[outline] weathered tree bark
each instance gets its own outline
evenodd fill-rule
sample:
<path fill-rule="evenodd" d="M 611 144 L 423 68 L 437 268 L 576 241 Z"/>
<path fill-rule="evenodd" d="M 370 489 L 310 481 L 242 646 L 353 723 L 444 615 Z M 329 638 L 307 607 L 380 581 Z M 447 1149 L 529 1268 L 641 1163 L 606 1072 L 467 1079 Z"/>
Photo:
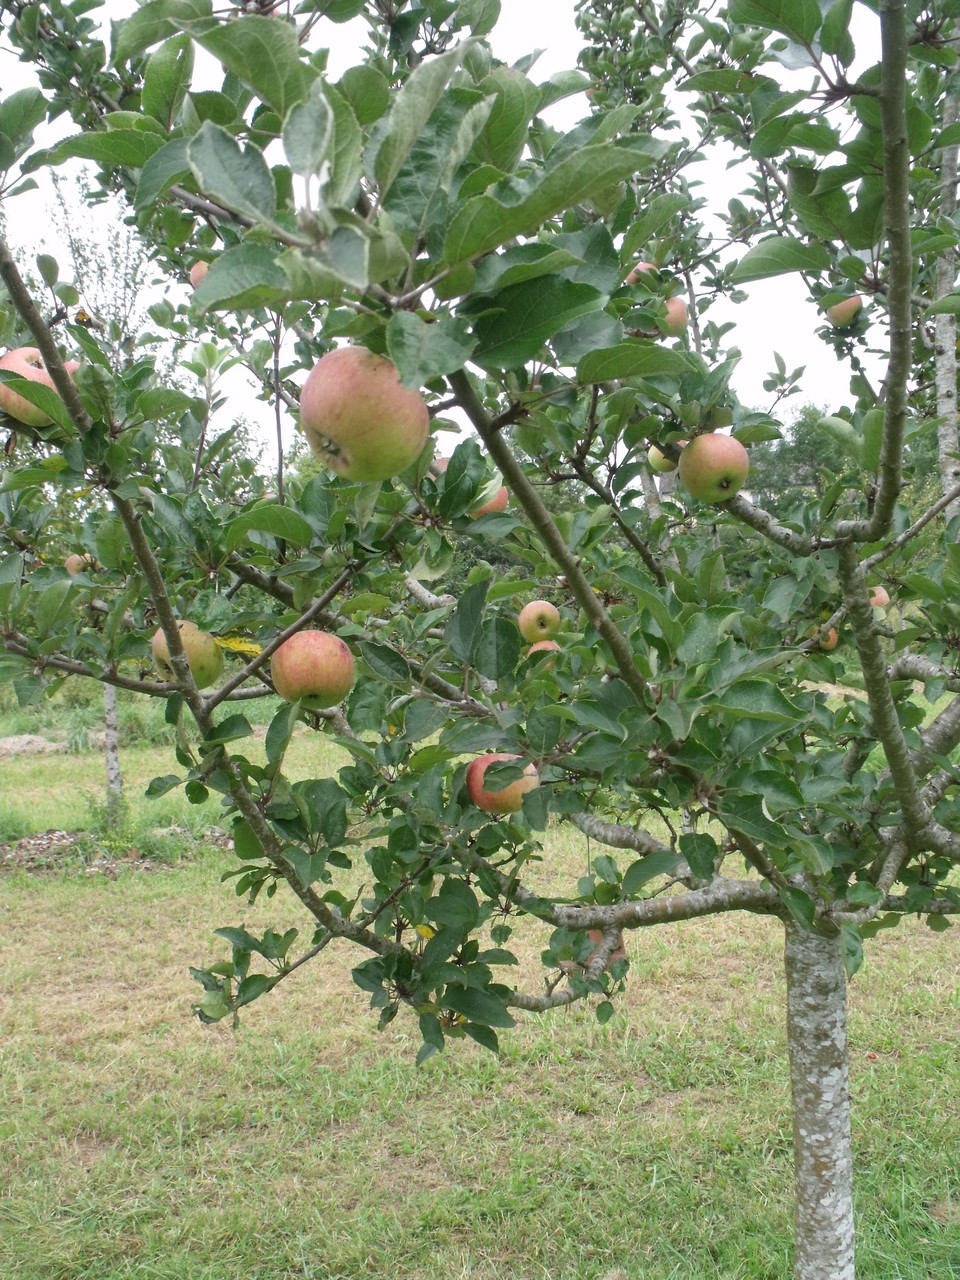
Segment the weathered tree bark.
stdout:
<path fill-rule="evenodd" d="M 107 822 L 110 829 L 115 830 L 121 826 L 123 814 L 122 779 L 120 768 L 118 745 L 119 737 L 117 711 L 116 690 L 113 685 L 105 683 L 103 687 L 104 701 L 105 749 L 107 780 Z"/>
<path fill-rule="evenodd" d="M 955 314 L 939 314 L 934 317 L 935 349 L 935 376 L 938 417 L 942 420 L 938 430 L 939 458 L 942 492 L 946 493 L 960 481 L 957 392 L 957 323 Z M 957 189 L 958 147 L 954 144 L 943 148 L 941 160 L 939 215 L 949 222 L 957 211 Z M 954 291 L 957 272 L 957 253 L 949 249 L 937 261 L 936 296 L 938 300 Z M 949 93 L 944 99 L 943 120 L 944 130 L 957 121 L 958 97 Z M 944 511 L 944 518 L 947 522 L 960 513 L 960 499 L 951 503 Z"/>
<path fill-rule="evenodd" d="M 847 1041 L 846 985 L 841 935 L 809 932 L 788 920 L 785 927 L 785 965 L 787 984 L 787 1032 L 790 1063 L 794 1143 L 795 1187 L 795 1280 L 854 1280 L 854 1228 L 852 1202 L 852 1159 Z"/>

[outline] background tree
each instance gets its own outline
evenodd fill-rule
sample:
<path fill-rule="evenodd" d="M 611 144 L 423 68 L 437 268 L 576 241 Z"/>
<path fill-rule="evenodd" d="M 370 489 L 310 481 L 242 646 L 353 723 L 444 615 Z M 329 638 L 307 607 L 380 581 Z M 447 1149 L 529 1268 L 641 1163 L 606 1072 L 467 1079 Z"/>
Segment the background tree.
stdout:
<path fill-rule="evenodd" d="M 197 350 L 213 363 L 243 355 L 274 403 L 278 433 L 298 399 L 299 371 L 346 342 L 386 356 L 435 414 L 457 409 L 475 429 L 441 473 L 423 456 L 381 483 L 324 475 L 266 497 L 248 462 L 220 463 L 235 429 L 210 437 L 211 403 L 165 384 L 150 354 L 114 369 L 95 332 L 73 324 L 66 335 L 85 363 L 71 382 L 53 332 L 0 243 L 6 321 L 40 347 L 58 393 L 2 375 L 52 419 L 28 463 L 16 457 L 2 484 L 23 507 L 4 527 L 0 585 L 8 675 L 36 686 L 77 673 L 165 698 L 171 724 L 192 715 L 201 741 L 178 740 L 178 771 L 152 784 L 200 800 L 215 791 L 233 817 L 238 893 L 289 891 L 276 905 L 285 918 L 261 936 L 228 929 L 232 955 L 197 971 L 202 1019 L 229 1017 L 344 938 L 370 953 L 352 972 L 385 1026 L 404 1008 L 419 1019 L 422 1060 L 464 1035 L 493 1050 L 518 1009 L 542 1012 L 586 999 L 604 1021 L 629 965 L 618 953 L 621 930 L 733 911 L 783 922 L 796 1165 L 796 1266 L 800 1280 L 854 1275 L 845 990 L 869 934 L 918 912 L 940 931 L 959 908 L 955 748 L 960 741 L 954 574 L 941 515 L 956 488 L 912 518 L 900 499 L 929 396 L 933 354 L 914 318 L 915 275 L 930 274 L 956 236 L 917 196 L 953 139 L 939 124 L 954 62 L 953 19 L 898 0 L 877 0 L 882 60 L 852 79 L 851 6 L 731 0 L 725 16 L 694 6 L 581 3 L 586 69 L 534 85 L 521 64 L 498 65 L 485 40 L 499 13 L 497 0 L 412 4 L 339 0 L 287 22 L 268 13 L 215 15 L 207 0 L 150 0 L 101 43 L 88 4 L 12 5 L 8 36 L 37 67 L 40 87 L 0 102 L 4 162 L 21 173 L 80 155 L 96 161 L 104 189 L 123 192 L 157 259 L 182 278 L 198 257 L 211 265 L 188 306 L 153 308 L 153 321 L 208 339 Z M 739 355 L 711 307 L 755 279 L 799 271 L 822 310 L 858 292 L 872 303 L 844 329 L 824 325 L 825 356 L 851 362 L 851 403 L 828 414 L 823 439 L 844 449 L 834 482 L 787 520 L 738 493 L 714 507 L 652 489 L 645 451 L 728 429 L 749 446 L 779 435 L 777 420 L 742 407 L 729 384 Z M 244 754 L 251 727 L 234 703 L 269 691 L 270 659 L 285 640 L 316 623 L 337 634 L 356 654 L 360 677 L 341 705 L 282 707 L 268 729 L 265 766 Z M 42 564 L 44 502 L 93 485 L 109 504 L 87 527 L 113 603 L 102 628 L 76 610 L 88 586 Z M 563 893 L 547 887 L 536 862 L 547 821 L 568 821 L 609 850 Z M 292 784 L 282 772 L 285 747 L 299 718 L 337 738 L 352 759 L 336 776 Z M 451 562 L 451 535 L 502 544 L 524 569 L 493 574 L 480 558 L 456 601 L 424 586 Z M 216 680 L 195 678 L 177 626 L 183 619 L 253 649 Z M 559 607 L 561 653 L 527 659 L 514 619 L 525 600 L 548 593 Z M 740 164 L 746 189 L 726 210 L 708 210 L 689 169 L 711 147 Z M 322 73 L 327 24 L 361 14 L 370 22 L 367 56 L 334 83 Z M 920 617 L 893 638 L 870 600 L 875 581 L 891 567 Z M 520 808 L 497 813 L 469 779 L 471 757 L 502 754 L 482 785 L 496 792 L 538 773 Z M 868 701 L 820 691 L 838 671 L 822 642 L 838 627 Z M 511 976 L 515 930 L 549 926 L 543 974 Z M 563 135 L 542 122 L 550 103 L 592 87 L 592 113 Z M 81 130 L 48 151 L 30 151 L 33 127 L 67 111 Z M 512 493 L 509 511 L 471 520 L 496 467 Z M 218 87 L 194 85 L 195 45 L 223 67 Z M 862 358 L 868 340 L 888 350 L 883 387 L 873 387 Z M 553 483 L 577 486 L 578 508 L 558 511 L 542 495 Z M 170 658 L 160 678 L 149 673 L 149 642 L 158 626 Z M 949 314 L 957 296 L 938 287 L 936 308 Z"/>

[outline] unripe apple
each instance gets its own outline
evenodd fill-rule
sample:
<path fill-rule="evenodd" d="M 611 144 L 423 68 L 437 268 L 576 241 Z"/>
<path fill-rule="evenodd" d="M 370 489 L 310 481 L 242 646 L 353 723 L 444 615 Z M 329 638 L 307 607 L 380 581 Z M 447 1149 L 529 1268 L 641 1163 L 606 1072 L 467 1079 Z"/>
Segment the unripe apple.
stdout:
<path fill-rule="evenodd" d="M 702 502 L 716 504 L 728 501 L 739 491 L 746 479 L 749 469 L 749 455 L 743 445 L 733 436 L 707 433 L 696 437 L 681 451 L 679 463 L 679 477 L 691 496 Z"/>
<path fill-rule="evenodd" d="M 30 381 L 40 383 L 54 390 L 54 384 L 43 362 L 39 349 L 32 347 L 21 347 L 9 351 L 0 358 L 0 370 L 6 370 Z M 4 384 L 0 384 L 0 410 L 25 426 L 39 427 L 52 425 L 49 416 Z M 65 369 L 71 375 L 80 367 L 77 361 L 66 361 Z"/>
<path fill-rule="evenodd" d="M 191 285 L 195 290 L 205 277 L 209 269 L 209 264 L 203 260 L 199 260 L 190 268 L 189 275 Z"/>
<path fill-rule="evenodd" d="M 666 318 L 663 324 L 663 332 L 668 336 L 678 337 L 687 331 L 689 319 L 686 302 L 681 297 L 672 297 L 666 300 Z"/>
<path fill-rule="evenodd" d="M 536 600 L 525 605 L 518 616 L 518 627 L 523 638 L 529 643 L 552 637 L 558 631 L 560 620 L 559 612 L 553 604 L 543 600 Z"/>
<path fill-rule="evenodd" d="M 862 307 L 862 299 L 860 295 L 856 294 L 833 305 L 826 310 L 826 315 L 835 328 L 845 329 L 851 326 Z"/>
<path fill-rule="evenodd" d="M 214 684 L 221 674 L 223 666 L 223 656 L 212 635 L 202 631 L 192 621 L 179 621 L 178 625 L 182 645 L 195 683 L 199 690 Z M 158 628 L 152 640 L 152 650 L 154 661 L 161 675 L 169 679 L 175 678 L 170 662 L 169 648 L 162 628 Z"/>
<path fill-rule="evenodd" d="M 657 474 L 668 473 L 677 470 L 677 463 L 667 456 L 655 445 L 651 445 L 648 450 L 647 455 L 648 464 L 651 470 Z M 682 440 L 678 443 L 681 449 L 689 442 Z"/>
<path fill-rule="evenodd" d="M 373 482 L 395 477 L 417 459 L 428 439 L 430 414 L 420 394 L 403 386 L 392 362 L 362 347 L 348 346 L 330 351 L 319 360 L 309 375 L 300 395 L 300 421 L 312 451 L 337 473 L 352 481 Z"/>
<path fill-rule="evenodd" d="M 875 607 L 884 608 L 890 604 L 890 596 L 886 589 L 881 585 L 872 589 L 872 593 L 870 597 L 870 604 Z"/>
<path fill-rule="evenodd" d="M 826 636 L 821 639 L 819 649 L 826 651 L 830 651 L 836 648 L 839 640 L 838 633 L 835 627 L 830 627 Z"/>
<path fill-rule="evenodd" d="M 322 631 L 304 630 L 293 635 L 281 644 L 271 658 L 271 679 L 278 695 L 290 703 L 299 700 L 309 709 L 321 709 L 335 705 L 345 698 L 353 686 L 355 678 L 355 668 L 353 656 L 347 644 L 337 636 Z"/>
<path fill-rule="evenodd" d="M 519 756 L 507 753 L 493 753 L 477 757 L 468 767 L 466 774 L 466 785 L 471 801 L 479 808 L 490 813 L 512 813 L 521 810 L 523 795 L 539 787 L 539 776 L 533 763 L 526 766 L 521 777 L 499 790 L 483 790 L 483 779 L 488 766 L 500 761 L 519 760 Z"/>

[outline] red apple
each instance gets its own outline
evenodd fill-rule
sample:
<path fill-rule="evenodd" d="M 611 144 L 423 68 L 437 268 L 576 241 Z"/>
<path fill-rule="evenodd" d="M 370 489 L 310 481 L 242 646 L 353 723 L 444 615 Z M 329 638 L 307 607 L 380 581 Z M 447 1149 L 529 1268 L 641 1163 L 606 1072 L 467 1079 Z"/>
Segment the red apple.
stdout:
<path fill-rule="evenodd" d="M 278 695 L 289 702 L 300 700 L 306 708 L 315 709 L 330 707 L 342 701 L 353 687 L 355 676 L 354 658 L 347 644 L 337 636 L 322 631 L 304 630 L 295 634 L 282 643 L 271 658 L 271 679 Z"/>
<path fill-rule="evenodd" d="M 561 652 L 561 646 L 552 640 L 541 640 L 531 645 L 527 652 L 526 657 L 530 658 L 534 653 L 542 651 Z M 553 668 L 554 664 L 554 659 L 550 658 L 542 661 L 543 667 L 549 670 Z"/>
<path fill-rule="evenodd" d="M 749 469 L 749 455 L 743 445 L 733 436 L 708 433 L 696 437 L 681 451 L 679 463 L 679 477 L 692 497 L 702 502 L 716 504 L 728 501 L 739 491 L 746 479 Z"/>
<path fill-rule="evenodd" d="M 209 265 L 206 261 L 200 260 L 193 264 L 194 265 L 190 268 L 189 277 L 191 285 L 195 290 L 205 277 L 209 269 Z"/>
<path fill-rule="evenodd" d="M 830 627 L 826 636 L 821 639 L 819 648 L 825 651 L 830 651 L 836 648 L 839 640 L 838 633 L 835 627 Z"/>
<path fill-rule="evenodd" d="M 471 519 L 476 519 L 484 515 L 494 513 L 500 513 L 506 510 L 509 502 L 509 492 L 505 486 L 501 486 L 492 499 L 480 506 L 470 511 L 469 515 Z"/>
<path fill-rule="evenodd" d="M 64 567 L 71 576 L 81 573 L 93 566 L 93 557 L 88 553 L 82 554 L 74 553 L 65 558 Z"/>
<path fill-rule="evenodd" d="M 560 617 L 559 612 L 553 604 L 543 600 L 536 600 L 525 605 L 518 617 L 518 627 L 523 638 L 529 643 L 552 637 L 559 629 Z"/>
<path fill-rule="evenodd" d="M 0 370 L 6 370 L 30 381 L 40 383 L 53 389 L 53 382 L 42 360 L 40 351 L 33 347 L 21 347 L 7 352 L 0 359 Z M 47 414 L 0 382 L 0 410 L 24 425 L 34 427 L 50 426 L 52 421 Z M 66 361 L 65 370 L 71 375 L 80 367 L 77 361 Z"/>
<path fill-rule="evenodd" d="M 221 674 L 223 666 L 223 655 L 212 635 L 202 631 L 191 621 L 178 621 L 180 637 L 194 681 L 199 690 L 214 684 Z M 158 628 L 153 638 L 152 649 L 154 661 L 160 673 L 168 679 L 174 679 L 167 642 L 162 628 Z"/>
<path fill-rule="evenodd" d="M 656 272 L 658 269 L 654 263 L 642 261 L 637 263 L 628 275 L 625 283 L 628 285 L 633 285 L 637 283 L 646 275 L 650 272 Z"/>
<path fill-rule="evenodd" d="M 872 593 L 870 597 L 871 606 L 884 608 L 890 604 L 890 596 L 886 589 L 881 585 L 872 589 Z"/>
<path fill-rule="evenodd" d="M 483 788 L 483 780 L 487 767 L 495 762 L 521 759 L 516 754 L 493 753 L 477 757 L 468 767 L 466 774 L 466 785 L 471 801 L 478 807 L 486 812 L 499 813 L 512 813 L 521 810 L 523 795 L 539 787 L 539 776 L 533 763 L 526 766 L 521 777 L 499 790 L 486 792 Z"/>
<path fill-rule="evenodd" d="M 672 297 L 666 300 L 666 318 L 663 324 L 663 332 L 668 336 L 678 337 L 686 332 L 689 320 L 686 302 L 681 297 Z"/>
<path fill-rule="evenodd" d="M 428 439 L 430 414 L 420 394 L 403 386 L 396 368 L 389 360 L 362 347 L 348 346 L 335 349 L 322 357 L 310 372 L 300 396 L 300 421 L 312 451 L 337 473 L 352 481 L 373 482 L 395 477 L 417 459 Z"/>
<path fill-rule="evenodd" d="M 826 313 L 827 317 L 835 328 L 842 329 L 850 328 L 862 307 L 862 297 L 857 293 L 827 308 Z"/>

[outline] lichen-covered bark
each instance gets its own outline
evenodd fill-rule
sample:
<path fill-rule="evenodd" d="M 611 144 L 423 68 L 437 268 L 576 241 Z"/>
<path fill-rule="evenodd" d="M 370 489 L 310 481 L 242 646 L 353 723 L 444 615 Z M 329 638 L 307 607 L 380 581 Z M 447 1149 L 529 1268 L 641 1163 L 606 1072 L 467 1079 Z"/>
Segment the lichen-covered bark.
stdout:
<path fill-rule="evenodd" d="M 956 316 L 952 314 L 938 314 L 935 318 L 935 355 L 937 411 L 941 421 L 938 431 L 942 491 L 946 494 L 960 481 L 960 463 L 957 459 L 958 446 Z M 958 146 L 954 144 L 943 148 L 941 162 L 940 218 L 950 221 L 956 212 Z M 954 291 L 957 272 L 957 256 L 955 251 L 948 249 L 937 262 L 936 296 L 938 300 Z M 944 101 L 942 126 L 945 130 L 956 122 L 958 114 L 958 97 L 948 93 Z M 954 499 L 945 510 L 945 519 L 949 521 L 960 512 L 960 500 Z"/>
<path fill-rule="evenodd" d="M 787 1027 L 791 1077 L 795 1175 L 795 1280 L 854 1280 L 854 1229 L 852 1203 L 852 1161 L 847 1040 L 846 983 L 840 935 L 808 932 L 789 920 L 786 924 L 785 963 L 787 983 Z"/>
<path fill-rule="evenodd" d="M 109 827 L 113 830 L 120 826 L 122 819 L 122 777 L 120 768 L 118 744 L 119 739 L 116 692 L 114 685 L 105 683 L 103 687 L 104 696 L 105 744 L 107 783 L 107 815 Z"/>

